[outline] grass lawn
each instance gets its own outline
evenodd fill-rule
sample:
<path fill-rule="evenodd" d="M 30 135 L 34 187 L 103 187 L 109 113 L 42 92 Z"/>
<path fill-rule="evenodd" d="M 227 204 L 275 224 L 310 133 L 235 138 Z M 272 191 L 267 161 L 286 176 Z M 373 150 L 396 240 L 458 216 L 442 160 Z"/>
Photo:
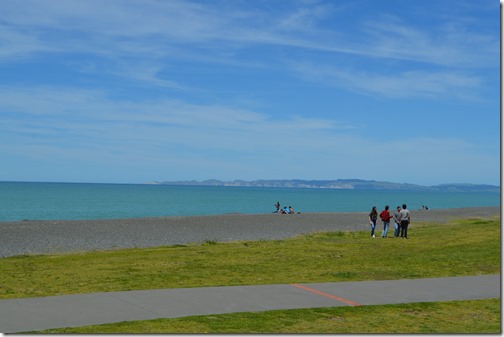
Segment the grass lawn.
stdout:
<path fill-rule="evenodd" d="M 284 240 L 219 243 L 209 241 L 204 244 L 138 249 L 115 250 L 43 256 L 20 256 L 0 259 L 0 299 L 96 292 L 170 288 L 242 285 L 304 283 L 458 276 L 500 273 L 500 219 L 453 221 L 449 224 L 414 224 L 409 231 L 410 239 L 371 239 L 368 232 L 337 232 L 312 234 Z M 171 320 L 159 320 L 160 327 L 147 329 L 148 322 L 123 323 L 127 332 L 176 332 L 175 324 L 187 325 L 185 332 L 223 332 L 227 331 L 256 332 L 336 332 L 335 322 L 345 322 L 342 332 L 425 332 L 419 328 L 434 332 L 453 332 L 447 327 L 451 324 L 461 332 L 470 332 L 464 324 L 471 321 L 471 312 L 475 312 L 472 326 L 478 327 L 477 332 L 495 331 L 496 321 L 500 323 L 500 300 L 446 302 L 445 303 L 343 308 L 294 310 L 255 314 L 232 314 L 231 329 L 213 325 L 229 315 L 219 315 Z M 270 330 L 266 325 L 256 329 L 249 326 L 251 321 L 268 321 L 268 314 L 276 321 L 275 315 L 285 315 L 291 322 Z M 385 312 L 390 318 L 389 330 L 382 330 L 380 323 Z M 301 317 L 308 317 L 305 329 L 297 325 Z M 396 319 L 406 320 L 396 330 L 392 330 Z M 120 325 L 113 325 L 112 332 L 120 332 Z M 202 326 L 198 325 L 200 320 L 207 322 Z M 476 321 L 483 322 L 484 328 L 479 326 Z M 439 324 L 446 321 L 446 328 Z M 241 322 L 235 327 L 233 321 Z M 480 316 L 491 318 L 482 320 Z M 140 327 L 137 331 L 132 325 Z M 437 309 L 441 314 L 435 315 Z"/>
<path fill-rule="evenodd" d="M 498 220 L 473 220 L 440 225 L 412 227 L 409 234 L 410 239 L 380 238 L 370 239 L 367 232 L 336 232 L 305 235 L 286 240 L 225 243 L 208 242 L 202 245 L 173 246 L 143 249 L 131 249 L 54 255 L 20 256 L 0 259 L 0 299 L 98 292 L 170 288 L 240 285 L 276 284 L 417 278 L 493 274 L 500 272 L 500 225 Z"/>

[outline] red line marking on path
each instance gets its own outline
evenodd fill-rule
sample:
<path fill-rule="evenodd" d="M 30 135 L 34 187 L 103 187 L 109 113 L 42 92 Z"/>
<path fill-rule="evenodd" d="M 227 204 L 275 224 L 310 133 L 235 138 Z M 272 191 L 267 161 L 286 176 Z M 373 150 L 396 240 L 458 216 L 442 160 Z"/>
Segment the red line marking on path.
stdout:
<path fill-rule="evenodd" d="M 339 301 L 352 306 L 362 306 L 364 305 L 356 302 L 355 302 L 342 298 L 323 292 L 314 289 L 309 287 L 304 286 L 297 284 L 291 284 L 291 286 L 297 287 L 297 288 L 305 290 L 322 296 Z"/>

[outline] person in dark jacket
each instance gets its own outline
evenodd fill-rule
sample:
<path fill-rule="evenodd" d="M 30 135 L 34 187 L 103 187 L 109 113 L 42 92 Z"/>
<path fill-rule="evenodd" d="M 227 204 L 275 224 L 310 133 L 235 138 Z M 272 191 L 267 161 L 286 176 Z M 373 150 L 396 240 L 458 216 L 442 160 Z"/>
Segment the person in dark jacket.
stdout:
<path fill-rule="evenodd" d="M 369 220 L 371 228 L 371 237 L 374 238 L 375 238 L 375 231 L 376 223 L 378 216 L 377 209 L 376 211 L 376 206 L 373 206 L 371 211 L 369 214 Z"/>

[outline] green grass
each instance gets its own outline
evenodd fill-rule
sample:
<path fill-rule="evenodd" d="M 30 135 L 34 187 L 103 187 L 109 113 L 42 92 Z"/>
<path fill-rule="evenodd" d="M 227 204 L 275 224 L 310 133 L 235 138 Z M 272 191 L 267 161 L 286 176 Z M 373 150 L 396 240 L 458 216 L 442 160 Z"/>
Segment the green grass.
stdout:
<path fill-rule="evenodd" d="M 412 225 L 409 231 L 410 240 L 369 238 L 369 232 L 335 232 L 306 235 L 284 240 L 223 243 L 207 240 L 204 244 L 140 249 L 133 249 L 41 256 L 19 256 L 0 259 L 0 299 L 30 297 L 97 292 L 190 287 L 329 282 L 340 281 L 377 280 L 457 276 L 500 273 L 500 220 L 467 220 L 440 225 L 434 224 L 418 226 Z"/>
<path fill-rule="evenodd" d="M 374 306 L 321 308 L 271 311 L 256 313 L 237 313 L 231 314 L 185 317 L 181 318 L 126 322 L 83 327 L 45 330 L 40 333 L 84 333 L 88 334 L 99 333 L 117 333 L 121 334 L 134 333 L 222 333 L 264 333 L 268 334 L 281 333 L 396 333 L 472 333 L 500 333 L 500 299 L 490 299 L 488 300 L 456 301 L 436 303 L 418 303 Z"/>

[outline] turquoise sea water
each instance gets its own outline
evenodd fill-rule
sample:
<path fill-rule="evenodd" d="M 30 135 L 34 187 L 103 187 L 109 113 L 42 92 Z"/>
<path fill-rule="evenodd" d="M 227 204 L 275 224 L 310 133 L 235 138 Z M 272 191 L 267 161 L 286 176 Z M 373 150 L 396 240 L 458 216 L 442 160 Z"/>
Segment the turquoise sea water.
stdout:
<path fill-rule="evenodd" d="M 230 187 L 106 184 L 46 183 L 0 182 L 0 221 L 37 220 L 103 219 L 172 216 L 209 215 L 232 213 L 241 213 L 252 214 L 272 212 L 277 201 L 283 206 L 292 206 L 296 212 L 346 212 L 369 211 L 374 204 L 379 208 L 389 204 L 392 208 L 403 203 L 407 204 L 409 209 L 417 209 L 426 204 L 430 209 L 489 206 L 500 206 L 500 193 L 427 192 L 407 191 L 400 191 L 309 189 L 294 189 Z"/>

